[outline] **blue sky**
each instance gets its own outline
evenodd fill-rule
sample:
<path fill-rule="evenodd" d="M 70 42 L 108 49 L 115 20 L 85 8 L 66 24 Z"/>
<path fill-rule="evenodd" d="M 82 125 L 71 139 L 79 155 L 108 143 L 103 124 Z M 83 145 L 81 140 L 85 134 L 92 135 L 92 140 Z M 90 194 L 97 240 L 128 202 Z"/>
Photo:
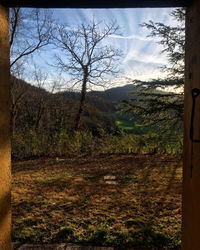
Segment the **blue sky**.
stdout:
<path fill-rule="evenodd" d="M 167 24 L 175 24 L 175 20 L 169 15 L 172 9 L 166 8 L 146 8 L 142 9 L 57 9 L 53 10 L 54 18 L 60 23 L 66 24 L 68 26 L 73 28 L 82 23 L 86 23 L 93 19 L 97 21 L 104 21 L 108 23 L 115 20 L 120 27 L 120 35 L 114 37 L 110 37 L 106 42 L 112 44 L 114 47 L 119 48 L 123 51 L 124 55 L 120 63 L 121 73 L 120 77 L 128 77 L 135 79 L 147 80 L 153 78 L 162 77 L 165 75 L 161 71 L 160 67 L 167 65 L 167 58 L 165 54 L 161 53 L 162 46 L 157 44 L 158 38 L 147 37 L 149 31 L 145 28 L 140 27 L 141 23 L 151 20 L 155 22 L 161 22 Z M 49 52 L 46 50 L 40 54 L 40 66 L 45 69 L 50 69 L 46 66 L 48 62 L 53 62 L 53 55 L 55 50 Z"/>

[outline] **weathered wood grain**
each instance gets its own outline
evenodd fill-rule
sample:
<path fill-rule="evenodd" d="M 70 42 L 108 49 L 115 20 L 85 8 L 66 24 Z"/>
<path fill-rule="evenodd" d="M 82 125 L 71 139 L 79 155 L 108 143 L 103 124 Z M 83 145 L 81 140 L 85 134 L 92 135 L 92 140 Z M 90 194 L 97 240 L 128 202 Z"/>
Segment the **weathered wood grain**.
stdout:
<path fill-rule="evenodd" d="M 200 249 L 200 239 L 199 235 L 200 225 L 200 143 L 191 141 L 190 134 L 191 120 L 193 100 L 192 95 L 192 90 L 195 88 L 200 89 L 200 0 L 195 0 L 192 6 L 187 9 L 186 22 L 186 52 L 185 63 L 186 67 L 185 72 L 185 92 L 184 115 L 184 126 L 185 130 L 184 135 L 184 160 L 183 183 L 183 207 L 182 230 L 182 250 L 196 250 Z M 198 140 L 200 139 L 200 95 L 196 97 L 195 114 L 193 118 L 194 130 L 193 139 Z"/>
<path fill-rule="evenodd" d="M 10 193 L 10 184 L 11 180 L 10 165 L 10 142 L 9 127 L 10 119 L 9 115 L 10 111 L 9 102 L 9 87 L 10 83 L 9 72 L 9 26 L 8 9 L 7 9 L 0 5 L 0 250 L 7 250 L 11 249 L 10 235 L 11 225 L 11 216 Z"/>

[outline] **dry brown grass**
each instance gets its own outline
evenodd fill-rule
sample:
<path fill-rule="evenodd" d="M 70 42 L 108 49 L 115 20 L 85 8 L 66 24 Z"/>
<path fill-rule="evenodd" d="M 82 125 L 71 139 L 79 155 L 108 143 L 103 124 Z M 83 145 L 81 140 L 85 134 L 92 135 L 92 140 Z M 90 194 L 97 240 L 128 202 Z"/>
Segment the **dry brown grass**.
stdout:
<path fill-rule="evenodd" d="M 74 157 L 50 159 L 39 159 L 20 162 L 13 162 L 12 170 L 13 174 L 12 200 L 13 212 L 13 241 L 20 244 L 24 242 L 78 242 L 95 244 L 125 246 L 142 245 L 142 241 L 146 247 L 154 244 L 153 239 L 161 235 L 163 248 L 178 247 L 181 223 L 181 196 L 182 162 L 179 157 L 160 155 L 105 155 L 92 157 Z M 104 175 L 115 175 L 118 183 L 114 185 L 105 184 Z M 158 245 L 153 249 L 161 249 Z M 150 239 L 147 243 L 145 237 Z M 166 246 L 163 244 L 166 239 Z"/>

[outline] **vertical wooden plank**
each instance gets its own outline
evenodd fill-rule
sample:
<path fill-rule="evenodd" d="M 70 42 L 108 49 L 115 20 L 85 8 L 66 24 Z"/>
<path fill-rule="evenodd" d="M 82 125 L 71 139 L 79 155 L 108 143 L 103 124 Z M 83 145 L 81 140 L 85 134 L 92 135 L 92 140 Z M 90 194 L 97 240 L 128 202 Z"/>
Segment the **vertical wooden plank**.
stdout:
<path fill-rule="evenodd" d="M 192 123 L 194 129 L 192 136 L 194 140 L 200 140 L 200 94 L 198 90 L 200 90 L 200 0 L 194 0 L 192 6 L 187 8 L 186 21 L 186 47 L 185 66 L 186 64 L 185 73 L 185 89 L 184 112 L 184 126 L 185 130 L 184 135 L 184 159 L 183 182 L 183 207 L 182 230 L 182 249 L 187 250 L 200 250 L 200 142 L 191 140 L 190 132 Z M 194 114 L 192 117 L 192 106 L 194 109 Z M 192 97 L 192 91 L 194 91 L 194 97 Z"/>
<path fill-rule="evenodd" d="M 10 237 L 11 225 L 11 214 L 10 191 L 10 185 L 11 180 L 10 167 L 10 146 L 9 125 L 10 121 L 9 116 L 9 87 L 10 83 L 9 68 L 9 22 L 8 9 L 0 5 L 0 250 L 7 250 L 11 249 L 11 241 Z"/>

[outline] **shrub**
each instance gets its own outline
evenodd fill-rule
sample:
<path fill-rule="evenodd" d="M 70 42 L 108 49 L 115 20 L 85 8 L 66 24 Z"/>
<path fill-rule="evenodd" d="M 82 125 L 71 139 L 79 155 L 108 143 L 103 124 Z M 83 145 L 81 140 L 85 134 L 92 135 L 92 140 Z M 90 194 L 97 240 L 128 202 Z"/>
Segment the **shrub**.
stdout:
<path fill-rule="evenodd" d="M 143 153 L 147 154 L 160 153 L 176 154 L 182 152 L 182 143 L 181 138 L 175 135 L 166 137 L 152 132 L 143 135 L 129 134 L 122 131 L 116 135 L 108 134 L 103 128 L 99 128 L 98 131 L 99 136 L 94 136 L 91 131 L 83 130 L 73 132 L 67 129 L 62 129 L 55 131 L 45 131 L 40 133 L 30 130 L 23 134 L 15 134 L 12 139 L 12 154 L 13 158 L 21 159 L 30 157 L 47 156 L 56 156 L 90 154 L 118 154 Z"/>

